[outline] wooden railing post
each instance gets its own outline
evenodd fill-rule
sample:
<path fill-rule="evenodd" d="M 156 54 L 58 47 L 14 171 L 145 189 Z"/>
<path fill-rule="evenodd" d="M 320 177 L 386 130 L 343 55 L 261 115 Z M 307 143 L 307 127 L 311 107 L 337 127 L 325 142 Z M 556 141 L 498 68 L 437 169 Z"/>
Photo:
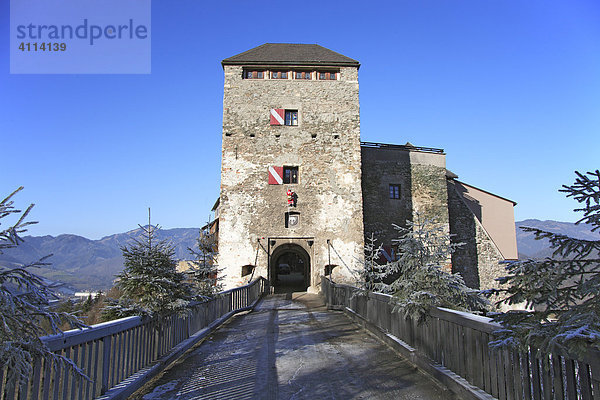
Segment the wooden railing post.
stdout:
<path fill-rule="evenodd" d="M 102 361 L 101 384 L 101 394 L 105 394 L 108 389 L 109 381 L 109 377 L 111 372 L 110 367 L 111 338 L 111 336 L 107 336 L 102 339 L 103 348 Z"/>

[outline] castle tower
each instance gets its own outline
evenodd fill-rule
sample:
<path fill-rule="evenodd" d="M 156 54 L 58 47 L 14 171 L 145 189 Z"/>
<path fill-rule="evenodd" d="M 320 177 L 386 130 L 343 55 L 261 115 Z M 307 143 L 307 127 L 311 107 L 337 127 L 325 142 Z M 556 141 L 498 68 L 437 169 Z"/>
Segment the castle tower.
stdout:
<path fill-rule="evenodd" d="M 245 283 L 250 277 L 265 276 L 276 286 L 319 291 L 320 277 L 331 269 L 334 279 L 347 282 L 352 279 L 350 271 L 363 256 L 363 225 L 358 70 L 360 65 L 357 61 L 315 44 L 265 44 L 222 61 L 224 72 L 222 159 L 219 216 L 219 264 L 224 271 L 226 287 L 232 287 Z"/>

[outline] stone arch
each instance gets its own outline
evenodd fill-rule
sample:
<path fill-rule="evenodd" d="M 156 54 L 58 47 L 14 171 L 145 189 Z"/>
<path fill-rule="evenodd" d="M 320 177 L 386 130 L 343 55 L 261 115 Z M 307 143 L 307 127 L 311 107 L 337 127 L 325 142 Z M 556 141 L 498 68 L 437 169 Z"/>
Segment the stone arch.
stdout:
<path fill-rule="evenodd" d="M 311 258 L 309 254 L 301 245 L 293 243 L 285 243 L 276 247 L 271 253 L 269 267 L 269 279 L 276 292 L 306 291 L 311 282 Z"/>

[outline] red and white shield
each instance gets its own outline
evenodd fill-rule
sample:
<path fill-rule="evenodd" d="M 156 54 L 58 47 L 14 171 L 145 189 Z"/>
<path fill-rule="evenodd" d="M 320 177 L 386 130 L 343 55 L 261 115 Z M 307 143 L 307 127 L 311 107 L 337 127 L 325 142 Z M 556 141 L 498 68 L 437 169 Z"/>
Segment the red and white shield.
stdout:
<path fill-rule="evenodd" d="M 268 184 L 273 185 L 279 185 L 283 184 L 283 167 L 269 166 L 268 169 Z"/>
<path fill-rule="evenodd" d="M 270 125 L 284 125 L 284 118 L 285 110 L 283 109 L 271 109 L 270 112 Z"/>

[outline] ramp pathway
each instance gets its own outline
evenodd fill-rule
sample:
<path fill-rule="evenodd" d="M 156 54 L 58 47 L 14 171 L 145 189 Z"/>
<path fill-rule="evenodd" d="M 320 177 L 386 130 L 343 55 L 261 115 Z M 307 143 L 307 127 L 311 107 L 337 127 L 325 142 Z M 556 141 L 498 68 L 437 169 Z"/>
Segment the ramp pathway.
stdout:
<path fill-rule="evenodd" d="M 234 317 L 205 341 L 191 350 L 168 370 L 134 394 L 133 399 L 353 399 L 448 399 L 454 397 L 417 370 L 387 347 L 354 324 L 341 312 L 327 311 L 319 296 L 305 293 L 269 295 L 252 312 Z"/>

